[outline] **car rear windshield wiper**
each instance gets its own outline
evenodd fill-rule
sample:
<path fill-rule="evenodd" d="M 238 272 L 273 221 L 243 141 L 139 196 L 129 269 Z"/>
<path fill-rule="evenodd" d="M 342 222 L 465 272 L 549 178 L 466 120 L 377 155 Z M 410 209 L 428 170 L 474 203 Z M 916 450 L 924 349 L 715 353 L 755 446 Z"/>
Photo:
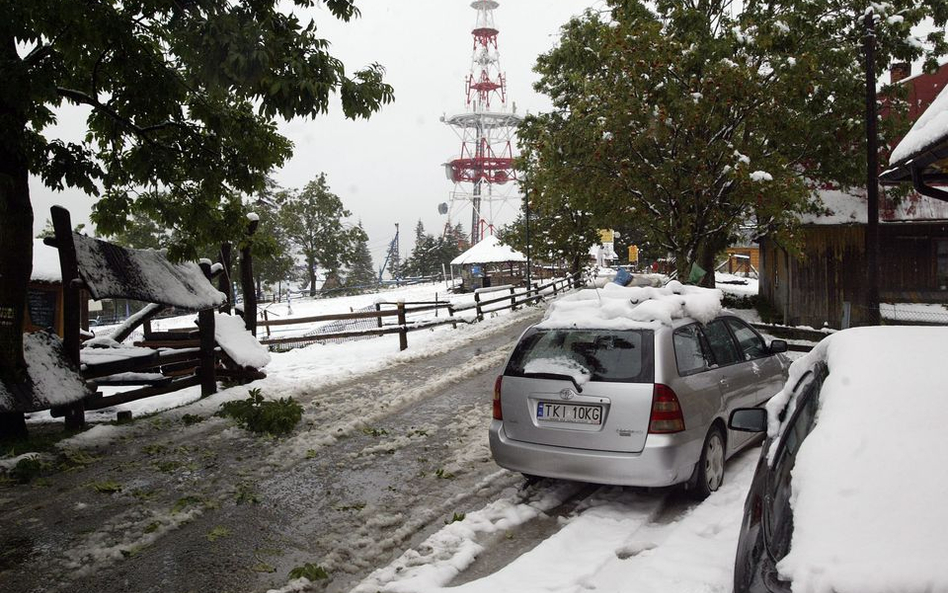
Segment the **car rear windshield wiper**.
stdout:
<path fill-rule="evenodd" d="M 519 374 L 524 377 L 533 377 L 557 380 L 567 380 L 573 383 L 576 389 L 577 393 L 582 393 L 582 387 L 572 375 L 543 372 L 523 372 Z"/>

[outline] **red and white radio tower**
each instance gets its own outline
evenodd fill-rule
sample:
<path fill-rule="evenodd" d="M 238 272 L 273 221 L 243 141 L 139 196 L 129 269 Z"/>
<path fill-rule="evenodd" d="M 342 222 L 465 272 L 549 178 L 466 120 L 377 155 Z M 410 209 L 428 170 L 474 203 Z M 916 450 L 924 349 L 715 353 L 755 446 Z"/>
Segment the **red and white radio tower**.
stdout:
<path fill-rule="evenodd" d="M 452 203 L 465 205 L 470 203 L 472 207 L 471 230 L 471 245 L 475 244 L 483 238 L 486 230 L 493 231 L 493 219 L 511 197 L 513 183 L 505 193 L 494 186 L 502 186 L 516 179 L 513 163 L 512 140 L 521 117 L 516 114 L 516 104 L 509 110 L 507 106 L 506 76 L 500 69 L 498 42 L 498 30 L 495 25 L 493 12 L 500 4 L 494 0 L 476 0 L 470 4 L 477 12 L 476 26 L 472 31 L 474 41 L 471 70 L 466 82 L 466 109 L 464 113 L 441 119 L 455 130 L 461 141 L 461 154 L 444 165 L 447 177 L 456 184 L 451 196 Z M 482 208 L 483 203 L 487 205 L 486 213 Z"/>

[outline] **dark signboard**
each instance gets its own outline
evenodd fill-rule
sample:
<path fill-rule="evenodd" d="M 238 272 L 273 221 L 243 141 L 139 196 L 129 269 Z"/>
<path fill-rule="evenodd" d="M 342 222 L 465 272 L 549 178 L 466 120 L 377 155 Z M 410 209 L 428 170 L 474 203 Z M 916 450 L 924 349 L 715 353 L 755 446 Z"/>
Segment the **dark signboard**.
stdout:
<path fill-rule="evenodd" d="M 58 290 L 45 290 L 34 288 L 30 288 L 28 292 L 28 310 L 31 323 L 35 326 L 43 328 L 50 328 L 55 329 L 57 317 Z"/>

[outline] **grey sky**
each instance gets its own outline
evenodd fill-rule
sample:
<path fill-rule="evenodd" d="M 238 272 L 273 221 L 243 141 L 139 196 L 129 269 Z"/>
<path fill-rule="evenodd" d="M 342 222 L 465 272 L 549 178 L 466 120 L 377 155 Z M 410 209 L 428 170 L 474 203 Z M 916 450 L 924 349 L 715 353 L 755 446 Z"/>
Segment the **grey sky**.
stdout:
<path fill-rule="evenodd" d="M 332 51 L 352 70 L 377 61 L 387 69 L 387 81 L 395 87 L 395 102 L 367 121 L 347 121 L 337 107 L 328 115 L 312 120 L 297 120 L 280 125 L 280 131 L 295 143 L 294 157 L 275 176 L 283 187 L 298 188 L 324 171 L 331 188 L 353 214 L 353 222 L 362 221 L 367 232 L 376 267 L 380 264 L 398 221 L 402 226 L 401 254 L 412 247 L 414 225 L 421 218 L 428 232 L 438 234 L 448 218 L 437 213 L 437 205 L 446 200 L 453 186 L 445 177 L 441 164 L 459 151 L 460 143 L 453 131 L 439 120 L 441 115 L 464 111 L 464 79 L 469 71 L 473 40 L 470 34 L 477 13 L 467 0 L 412 0 L 405 2 L 366 0 L 357 2 L 363 17 L 347 24 L 335 21 L 322 6 L 311 11 L 322 34 L 332 42 Z M 557 40 L 559 27 L 596 0 L 502 0 L 495 14 L 502 67 L 507 74 L 509 96 L 521 113 L 548 110 L 547 99 L 535 93 L 531 86 L 536 77 L 531 70 L 537 55 L 550 49 Z M 53 193 L 34 178 L 31 182 L 36 230 L 41 229 L 53 204 L 63 204 L 72 210 L 74 222 L 86 222 L 94 200 L 75 190 Z M 60 122 L 49 134 L 78 139 L 86 110 L 65 107 L 60 113 Z M 469 231 L 470 209 L 455 213 L 451 223 L 461 223 Z"/>

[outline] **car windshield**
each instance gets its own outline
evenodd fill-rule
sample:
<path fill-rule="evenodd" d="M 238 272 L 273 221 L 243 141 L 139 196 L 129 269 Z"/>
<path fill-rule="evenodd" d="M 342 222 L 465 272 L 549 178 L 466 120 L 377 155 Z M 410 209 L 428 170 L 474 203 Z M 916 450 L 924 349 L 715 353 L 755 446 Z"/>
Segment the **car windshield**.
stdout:
<path fill-rule="evenodd" d="M 575 330 L 571 329 L 541 330 L 529 330 L 516 347 L 504 374 L 518 376 L 552 374 L 569 376 L 578 382 L 593 381 L 649 383 L 653 381 L 653 332 L 649 330 Z"/>

